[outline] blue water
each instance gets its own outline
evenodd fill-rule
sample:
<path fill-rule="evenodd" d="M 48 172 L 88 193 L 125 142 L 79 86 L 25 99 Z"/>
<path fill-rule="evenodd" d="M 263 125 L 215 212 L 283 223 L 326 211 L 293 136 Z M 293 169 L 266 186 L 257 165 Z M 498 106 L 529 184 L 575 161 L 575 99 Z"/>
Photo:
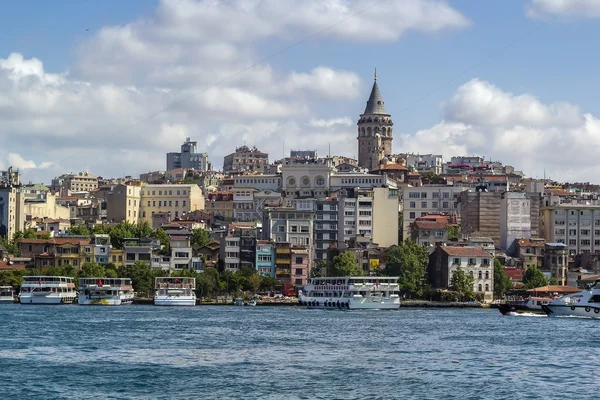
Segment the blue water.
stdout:
<path fill-rule="evenodd" d="M 476 399 L 483 398 L 518 399 L 599 398 L 600 344 L 600 321 L 574 318 L 504 317 L 494 310 L 426 309 L 402 309 L 396 312 L 355 312 L 312 310 L 290 307 L 229 307 L 159 308 L 148 306 L 101 308 L 77 306 L 37 306 L 1 305 L 0 310 L 0 391 L 2 398 L 77 399 L 83 398 L 138 399 L 242 398 L 247 399 L 378 399 L 401 398 L 434 399 Z"/>

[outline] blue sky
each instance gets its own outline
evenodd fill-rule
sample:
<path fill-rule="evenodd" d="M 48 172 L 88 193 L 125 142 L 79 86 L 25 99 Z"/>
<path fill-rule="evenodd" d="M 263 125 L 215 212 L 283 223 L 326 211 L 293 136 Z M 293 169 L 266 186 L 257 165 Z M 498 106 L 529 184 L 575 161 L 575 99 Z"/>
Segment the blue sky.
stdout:
<path fill-rule="evenodd" d="M 390 0 L 374 6 L 368 13 L 345 21 L 343 25 L 372 23 L 372 28 L 355 35 L 352 31 L 326 32 L 270 59 L 258 69 L 215 88 L 215 94 L 190 101 L 122 133 L 124 129 L 178 99 L 203 89 L 244 67 L 344 18 L 334 10 L 341 5 L 354 10 L 376 3 L 330 0 L 335 9 L 320 21 L 322 13 L 311 14 L 312 2 L 288 3 L 292 16 L 287 15 L 285 2 L 262 1 L 218 2 L 128 0 L 39 2 L 26 0 L 4 4 L 0 20 L 0 60 L 16 54 L 22 55 L 3 68 L 12 90 L 4 104 L 20 105 L 25 93 L 33 92 L 48 100 L 48 85 L 15 83 L 14 70 L 35 58 L 43 64 L 43 74 L 58 74 L 63 81 L 51 88 L 58 99 L 41 118 L 34 108 L 20 112 L 22 120 L 38 122 L 27 131 L 12 114 L 7 122 L 5 153 L 0 153 L 0 167 L 17 164 L 31 180 L 48 180 L 53 174 L 88 169 L 99 175 L 139 174 L 150 169 L 164 169 L 164 152 L 178 149 L 182 137 L 189 135 L 203 143 L 217 167 L 239 138 L 275 152 L 284 140 L 291 147 L 315 146 L 323 153 L 331 141 L 349 156 L 355 153 L 355 122 L 366 101 L 372 83 L 373 67 L 377 67 L 380 86 L 387 108 L 394 118 L 394 151 L 437 152 L 449 156 L 461 151 L 500 159 L 533 176 L 544 167 L 561 180 L 594 180 L 592 165 L 557 165 L 553 160 L 556 144 L 587 143 L 597 135 L 595 116 L 600 115 L 596 98 L 598 56 L 593 42 L 599 35 L 600 2 L 595 0 L 459 1 L 425 0 L 418 5 L 433 11 L 425 18 L 407 10 L 418 2 Z M 205 7 L 212 7 L 221 22 L 241 28 L 212 26 Z M 75 93 L 83 93 L 79 110 L 61 102 Z M 390 37 L 382 37 L 382 29 L 399 22 L 408 24 Z M 278 17 L 279 11 L 285 21 L 266 32 L 255 33 Z M 90 159 L 86 143 L 96 145 L 107 137 L 97 150 L 97 163 Z M 43 143 L 51 138 L 66 138 L 68 149 Z M 518 114 L 529 107 L 534 111 L 544 108 L 539 117 Z M 89 85 L 88 93 L 72 88 L 82 81 Z M 155 137 L 151 146 L 140 145 L 139 138 Z M 141 38 L 139 47 L 126 43 L 130 38 Z M 497 113 L 505 116 L 492 124 L 488 122 Z M 249 107 L 243 113 L 229 101 Z M 432 22 L 445 20 L 439 28 L 431 29 Z M 243 24 L 257 15 L 258 23 Z M 0 100 L 0 124 L 5 114 Z M 30 144 L 38 140 L 42 142 L 32 151 Z M 126 106 L 112 108 L 124 98 Z M 594 119 L 585 124 L 586 112 Z M 225 47 L 207 48 L 213 42 Z M 530 157 L 524 146 L 537 153 Z M 522 134 L 534 139 L 518 140 Z M 218 91 L 231 90 L 230 97 Z M 169 93 L 158 97 L 157 90 Z M 196 10 L 198 15 L 187 19 Z"/>

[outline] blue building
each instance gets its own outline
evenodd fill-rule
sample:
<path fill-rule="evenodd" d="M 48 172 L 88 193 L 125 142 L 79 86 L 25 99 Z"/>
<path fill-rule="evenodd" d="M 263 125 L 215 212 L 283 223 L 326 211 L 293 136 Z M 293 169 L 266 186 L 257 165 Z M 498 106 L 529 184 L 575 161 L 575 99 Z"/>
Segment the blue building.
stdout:
<path fill-rule="evenodd" d="M 256 268 L 259 275 L 275 277 L 275 272 L 274 261 L 275 257 L 274 250 L 274 246 L 271 242 L 259 240 L 256 245 Z"/>

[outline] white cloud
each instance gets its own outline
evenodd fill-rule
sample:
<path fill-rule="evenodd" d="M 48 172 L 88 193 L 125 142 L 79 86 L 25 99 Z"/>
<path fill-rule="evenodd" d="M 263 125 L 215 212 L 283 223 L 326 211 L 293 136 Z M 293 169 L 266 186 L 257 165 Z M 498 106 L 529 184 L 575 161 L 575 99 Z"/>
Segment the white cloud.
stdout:
<path fill-rule="evenodd" d="M 590 114 L 582 114 L 576 105 L 562 102 L 545 104 L 534 96 L 526 93 L 517 95 L 506 92 L 486 81 L 474 79 L 458 88 L 450 100 L 443 104 L 444 120 L 431 128 L 418 131 L 414 134 L 402 134 L 395 145 L 405 151 L 442 153 L 446 158 L 456 155 L 480 155 L 511 165 L 532 176 L 541 176 L 544 169 L 555 179 L 584 181 L 592 179 L 596 175 L 590 172 L 600 167 L 596 152 L 600 142 L 600 119 Z"/>
<path fill-rule="evenodd" d="M 198 141 L 201 149 L 209 152 L 213 164 L 219 168 L 223 156 L 242 143 L 253 144 L 279 158 L 283 142 L 286 148 L 315 148 L 325 152 L 330 142 L 338 154 L 354 154 L 356 149 L 354 121 L 327 114 L 336 112 L 322 106 L 335 101 L 337 109 L 360 96 L 368 96 L 357 74 L 351 71 L 307 63 L 302 69 L 289 70 L 273 67 L 265 58 L 264 49 L 286 47 L 320 30 L 314 41 L 322 38 L 367 43 L 395 41 L 408 31 L 435 32 L 468 26 L 470 21 L 443 0 L 397 1 L 381 3 L 344 0 L 262 0 L 219 1 L 162 0 L 153 13 L 120 26 L 104 26 L 77 48 L 75 62 L 65 71 L 50 73 L 45 70 L 43 60 L 24 57 L 18 52 L 0 56 L 0 137 L 5 145 L 0 157 L 0 165 L 20 164 L 26 179 L 47 181 L 56 174 L 86 170 L 105 176 L 135 175 L 149 170 L 164 169 L 166 151 L 176 151 L 186 135 Z"/>
<path fill-rule="evenodd" d="M 600 17 L 600 0 L 532 0 L 526 7 L 526 13 L 527 17 L 545 19 L 561 16 L 587 18 L 596 18 Z"/>
<path fill-rule="evenodd" d="M 33 169 L 37 168 L 42 169 L 46 169 L 52 166 L 54 164 L 51 162 L 43 162 L 38 166 L 34 161 L 30 160 L 25 160 L 20 154 L 14 153 L 8 153 L 7 159 L 9 164 L 15 168 L 22 170 Z"/>

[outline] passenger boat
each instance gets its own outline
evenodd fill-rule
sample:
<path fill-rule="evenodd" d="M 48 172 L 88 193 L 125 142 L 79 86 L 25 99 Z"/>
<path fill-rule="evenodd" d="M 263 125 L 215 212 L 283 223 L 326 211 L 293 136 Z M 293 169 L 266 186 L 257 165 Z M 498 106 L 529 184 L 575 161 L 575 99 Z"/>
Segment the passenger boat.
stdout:
<path fill-rule="evenodd" d="M 196 306 L 195 282 L 195 278 L 181 277 L 157 277 L 155 281 L 155 288 L 154 305 L 159 306 Z"/>
<path fill-rule="evenodd" d="M 398 277 L 330 277 L 326 278 L 311 278 L 298 295 L 300 305 L 304 305 L 309 308 L 332 309 L 347 309 L 351 310 L 364 309 L 376 309 L 397 310 L 400 306 Z"/>
<path fill-rule="evenodd" d="M 131 279 L 127 278 L 79 278 L 79 290 L 78 303 L 81 305 L 122 305 L 131 304 L 134 299 L 134 294 Z"/>
<path fill-rule="evenodd" d="M 0 286 L 0 304 L 8 304 L 13 303 L 15 302 L 14 293 L 14 288 L 11 286 Z"/>
<path fill-rule="evenodd" d="M 570 316 L 585 317 L 600 318 L 600 280 L 596 280 L 593 284 L 582 291 L 577 293 L 565 295 L 556 299 L 548 304 L 542 306 L 543 311 L 549 316 Z"/>
<path fill-rule="evenodd" d="M 529 297 L 524 300 L 516 301 L 510 301 L 503 303 L 498 304 L 498 308 L 500 312 L 504 315 L 508 315 L 516 313 L 536 313 L 543 314 L 544 312 L 542 308 L 543 306 L 548 304 L 558 296 L 554 296 L 552 297 Z"/>
<path fill-rule="evenodd" d="M 20 286 L 19 300 L 21 304 L 72 304 L 77 296 L 74 282 L 72 277 L 56 276 L 23 276 L 24 281 Z"/>

